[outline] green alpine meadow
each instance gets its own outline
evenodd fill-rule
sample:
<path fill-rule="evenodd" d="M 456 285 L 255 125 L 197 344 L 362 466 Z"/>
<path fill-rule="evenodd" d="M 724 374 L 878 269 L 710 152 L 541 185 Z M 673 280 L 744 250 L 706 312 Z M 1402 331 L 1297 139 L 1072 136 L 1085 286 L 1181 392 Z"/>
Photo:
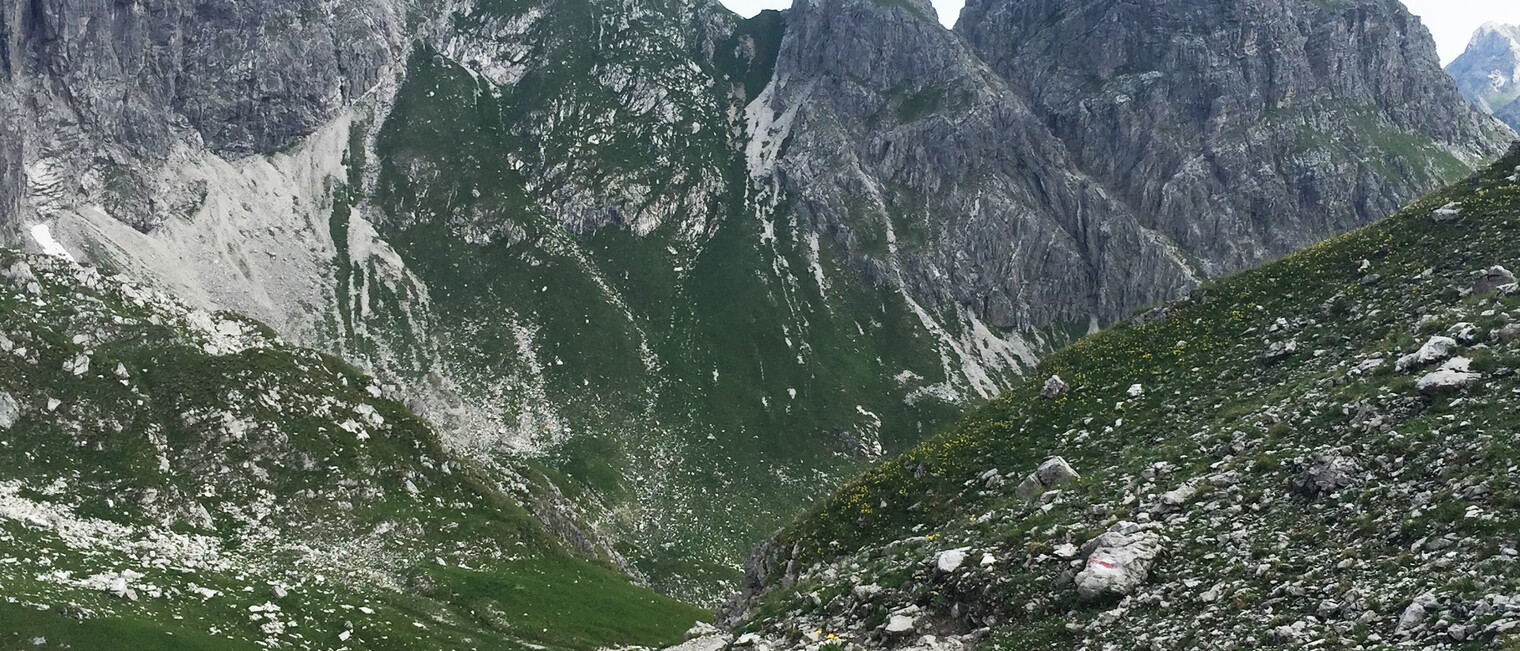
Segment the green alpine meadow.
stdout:
<path fill-rule="evenodd" d="M 0 0 L 0 649 L 465 649 L 749 651 L 962 651 L 1004 649 L 1505 649 L 1520 643 L 1512 457 L 1520 293 L 1515 290 L 1520 46 L 1505 7 L 1476 7 L 1466 50 L 1410 0 L 941 0 L 492 0 Z"/>

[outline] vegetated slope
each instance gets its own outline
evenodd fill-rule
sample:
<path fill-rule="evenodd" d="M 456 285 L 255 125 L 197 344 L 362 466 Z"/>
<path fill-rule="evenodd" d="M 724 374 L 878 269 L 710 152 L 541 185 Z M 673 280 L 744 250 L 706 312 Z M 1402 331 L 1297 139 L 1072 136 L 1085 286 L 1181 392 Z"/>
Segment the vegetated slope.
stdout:
<path fill-rule="evenodd" d="M 73 254 L 206 309 L 233 311 L 267 323 L 288 341 L 341 356 L 439 427 L 450 452 L 478 461 L 550 529 L 585 554 L 607 558 L 669 594 L 712 601 L 736 588 L 743 554 L 814 496 L 1015 384 L 1039 356 L 1091 327 L 1190 288 L 1201 265 L 1075 162 L 1009 74 L 1000 79 L 965 41 L 941 28 L 926 1 L 822 0 L 743 21 L 712 0 L 370 0 L 250 2 L 215 9 L 190 0 L 166 0 L 149 12 L 124 4 L 36 0 L 0 17 L 11 29 L 0 59 L 0 237 L 28 247 L 28 227 L 45 222 Z M 1500 146 L 1471 110 L 1446 120 L 1449 150 L 1359 148 L 1350 167 L 1314 167 L 1312 175 L 1349 183 L 1367 177 L 1360 161 L 1397 161 L 1389 206 L 1434 186 L 1432 160 L 1473 164 Z M 1384 35 L 1412 53 L 1397 70 L 1423 71 L 1434 58 L 1426 34 L 1413 30 Z M 1375 83 L 1396 96 L 1408 88 L 1455 95 L 1441 84 Z M 1217 56 L 1240 59 L 1247 50 L 1227 42 Z M 1294 235 L 1303 243 L 1354 223 Z M 1207 200 L 1184 214 L 1214 214 Z"/>
<path fill-rule="evenodd" d="M 662 590 L 712 600 L 737 588 L 738 564 L 749 547 L 807 503 L 819 485 L 833 485 L 889 451 L 903 450 L 958 413 L 961 403 L 992 397 L 1047 347 L 1037 335 L 990 330 L 953 309 L 923 308 L 897 286 L 874 284 L 801 220 L 753 192 L 732 115 L 743 112 L 746 79 L 768 65 L 759 47 L 779 36 L 779 14 L 767 14 L 738 26 L 704 2 L 639 3 L 613 8 L 554 2 L 527 6 L 482 4 L 460 14 L 456 40 L 418 46 L 387 115 L 375 128 L 373 182 L 362 189 L 364 214 L 427 289 L 442 365 L 465 403 L 482 405 L 500 425 L 459 434 L 460 448 L 484 455 L 522 454 L 580 507 L 591 532 L 616 540 L 623 556 Z M 389 299 L 354 308 L 356 320 L 382 313 Z M 522 64 L 502 71 L 493 48 L 503 48 Z M 366 288 L 364 269 L 356 267 L 353 288 Z"/>
<path fill-rule="evenodd" d="M 373 380 L 336 358 L 283 344 L 262 325 L 238 317 L 190 309 L 151 290 L 65 261 L 0 251 L 0 523 L 0 648 L 146 648 L 591 648 L 672 641 L 705 612 L 640 588 L 609 566 L 571 554 L 486 473 L 444 451 L 432 427 L 383 393 Z"/>
<path fill-rule="evenodd" d="M 1520 262 L 1520 146 L 1492 167 L 1412 204 L 1392 217 L 1262 267 L 1204 285 L 1188 297 L 1083 340 L 1046 358 L 1033 378 L 910 452 L 875 467 L 758 549 L 750 564 L 749 589 L 727 616 L 781 648 L 808 648 L 836 636 L 845 648 L 1233 648 L 1238 646 L 1479 648 L 1512 643 L 1520 624 L 1519 503 L 1516 499 L 1520 346 L 1520 294 L 1509 271 Z M 1026 476 L 1057 455 L 1082 477 L 1055 486 L 1026 482 Z M 1102 590 L 1104 577 L 1142 567 L 1155 555 L 1147 576 L 1124 595 Z M 1100 588 L 1094 599 L 1079 597 L 1076 582 Z"/>
<path fill-rule="evenodd" d="M 1461 92 L 1474 106 L 1500 119 L 1513 128 L 1520 129 L 1520 106 L 1515 102 L 1520 96 L 1520 27 L 1488 22 L 1474 33 L 1464 53 L 1446 67 L 1446 71 L 1455 79 Z"/>

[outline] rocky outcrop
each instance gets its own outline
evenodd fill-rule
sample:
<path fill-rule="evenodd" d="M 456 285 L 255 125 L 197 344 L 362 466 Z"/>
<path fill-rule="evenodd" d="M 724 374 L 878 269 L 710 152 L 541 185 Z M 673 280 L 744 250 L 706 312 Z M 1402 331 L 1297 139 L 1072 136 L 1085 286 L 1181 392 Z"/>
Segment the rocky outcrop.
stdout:
<path fill-rule="evenodd" d="M 1076 169 L 1065 148 L 1012 89 L 983 65 L 961 40 L 938 26 L 929 3 L 884 4 L 865 0 L 809 0 L 793 5 L 771 85 L 751 107 L 751 174 L 774 174 L 799 216 L 831 233 L 857 264 L 881 280 L 902 284 L 936 304 L 963 304 L 994 325 L 1012 328 L 1111 320 L 1141 305 L 1168 297 L 1198 280 L 1183 256 L 1167 238 L 1147 228 L 1098 183 Z"/>
<path fill-rule="evenodd" d="M 199 190 L 191 187 L 166 187 L 151 174 L 181 146 L 237 157 L 287 147 L 332 119 L 340 108 L 375 85 L 402 45 L 400 7 L 388 0 L 209 2 L 105 3 L 68 0 L 0 3 L 0 72 L 8 81 L 0 90 L 0 107 L 21 109 L 0 111 L 0 137 L 7 151 L 0 159 L 0 206 L 7 206 L 5 221 L 12 223 L 26 204 L 16 199 L 26 193 L 39 211 L 97 202 L 116 218 L 141 230 L 150 230 L 168 216 L 193 207 Z"/>
<path fill-rule="evenodd" d="M 1513 128 L 1520 129 L 1520 105 L 1516 105 L 1516 99 L 1520 97 L 1520 27 L 1488 22 L 1476 31 L 1464 53 L 1447 66 L 1446 70 L 1456 81 L 1460 91 L 1475 107 L 1504 121 Z"/>
<path fill-rule="evenodd" d="M 1237 0 L 1172 2 L 1093 0 L 971 0 L 955 28 L 987 63 L 1018 89 L 1069 150 L 1075 167 L 1103 184 L 1113 198 L 1150 228 L 1179 244 L 1210 275 L 1238 270 L 1382 216 L 1476 163 L 1499 155 L 1512 133 L 1465 105 L 1439 67 L 1432 39 L 1419 21 L 1394 0 L 1339 2 Z"/>

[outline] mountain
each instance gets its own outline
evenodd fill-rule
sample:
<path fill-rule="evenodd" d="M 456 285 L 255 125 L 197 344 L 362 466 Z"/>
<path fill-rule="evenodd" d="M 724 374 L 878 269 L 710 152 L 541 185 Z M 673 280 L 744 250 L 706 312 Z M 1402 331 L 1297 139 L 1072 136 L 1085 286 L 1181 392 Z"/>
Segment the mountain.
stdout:
<path fill-rule="evenodd" d="M 913 449 L 864 473 L 755 551 L 745 593 L 724 615 L 752 643 L 778 649 L 811 648 L 825 638 L 837 648 L 994 649 L 1103 648 L 1201 649 L 1253 644 L 1293 647 L 1508 648 L 1520 630 L 1520 577 L 1516 576 L 1515 421 L 1520 360 L 1520 292 L 1512 272 L 1520 246 L 1520 151 L 1520 144 L 1492 167 L 1413 203 L 1392 217 L 1253 270 L 1205 283 L 1185 298 L 1137 316 L 1047 357 L 1026 382 Z"/>
<path fill-rule="evenodd" d="M 436 431 L 353 367 L 331 356 L 285 344 L 265 326 L 236 316 L 190 308 L 148 287 L 63 260 L 0 250 L 0 516 L 0 647 L 248 649 L 274 647 L 585 649 L 672 642 L 705 612 L 635 586 L 604 560 L 577 556 L 524 510 L 486 469 L 444 450 Z"/>
<path fill-rule="evenodd" d="M 1488 22 L 1475 32 L 1466 50 L 1445 69 L 1457 81 L 1459 89 L 1470 102 L 1484 112 L 1495 115 L 1513 128 L 1520 129 L 1520 106 L 1515 105 L 1515 101 L 1520 95 L 1520 27 Z"/>
<path fill-rule="evenodd" d="M 1158 20 L 1117 21 L 1096 2 L 1067 19 L 973 6 L 955 33 L 938 26 L 928 3 L 818 0 L 743 21 L 710 0 L 379 0 L 218 2 L 171 0 L 148 6 L 40 0 L 0 5 L 0 220 L 7 243 L 36 250 L 31 228 L 42 224 L 79 260 L 157 288 L 201 310 L 238 312 L 267 324 L 285 340 L 346 359 L 439 428 L 448 451 L 478 464 L 560 539 L 669 593 L 710 604 L 739 587 L 746 550 L 828 489 L 1017 384 L 1043 355 L 1136 309 L 1177 296 L 1209 277 L 1263 261 L 1369 220 L 1498 154 L 1510 133 L 1463 103 L 1437 67 L 1429 35 L 1395 2 L 1231 1 Z M 1099 60 L 1066 52 L 1068 36 L 1029 38 L 1050 52 L 999 50 L 996 34 L 1031 35 L 1039 24 L 1077 34 L 1084 15 L 1117 41 L 1153 42 L 1183 22 L 1192 26 L 1175 59 Z M 1207 61 L 1244 58 L 1283 45 L 1263 68 L 1236 62 L 1212 82 Z M 1087 82 L 1072 90 L 1043 82 L 1070 74 Z M 1246 39 L 1246 23 L 1272 36 Z"/>
<path fill-rule="evenodd" d="M 1208 276 L 1240 270 L 1388 214 L 1475 161 L 1494 154 L 1495 125 L 1466 109 L 1440 66 L 1426 29 L 1398 2 L 1209 2 L 1125 3 L 1106 0 L 1058 1 L 972 0 L 955 28 L 993 70 L 1018 83 L 1034 110 L 1068 148 L 1076 164 L 1151 228 L 1193 257 Z"/>

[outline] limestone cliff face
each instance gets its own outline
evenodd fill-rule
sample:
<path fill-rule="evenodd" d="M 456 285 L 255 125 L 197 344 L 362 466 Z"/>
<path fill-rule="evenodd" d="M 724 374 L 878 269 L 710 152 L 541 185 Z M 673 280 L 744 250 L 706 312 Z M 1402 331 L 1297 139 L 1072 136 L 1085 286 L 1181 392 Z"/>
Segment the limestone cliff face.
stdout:
<path fill-rule="evenodd" d="M 1069 150 L 1077 168 L 1095 178 L 1147 225 L 1179 243 L 1211 275 L 1237 270 L 1379 217 L 1473 164 L 1501 153 L 1509 134 L 1491 120 L 1466 106 L 1438 65 L 1432 39 L 1422 25 L 1395 0 L 1335 2 L 1241 0 L 1182 2 L 1115 2 L 1111 0 L 971 0 L 955 28 L 985 61 L 1016 87 Z"/>
<path fill-rule="evenodd" d="M 771 87 L 751 107 L 751 173 L 776 176 L 783 194 L 806 220 L 827 230 L 862 265 L 887 282 L 900 283 L 937 304 L 962 304 L 998 327 L 1027 327 L 1111 320 L 1138 306 L 1166 298 L 1198 279 L 1178 251 L 1166 238 L 1147 228 L 1096 181 L 1076 168 L 1064 145 L 1006 82 L 981 63 L 960 38 L 940 27 L 926 3 L 885 6 L 868 0 L 803 0 L 792 6 Z"/>
<path fill-rule="evenodd" d="M 320 2 L 313 0 L 88 2 L 72 0 L 8 1 L 0 4 L 0 95 L 8 109 L 0 119 L 8 150 L 0 172 L 0 200 L 16 195 L 24 182 L 33 208 L 90 202 L 102 204 L 119 219 L 141 230 L 151 229 L 172 212 L 188 210 L 195 200 L 195 189 L 156 187 L 149 171 L 168 158 L 179 143 L 235 157 L 273 151 L 293 144 L 333 118 L 339 109 L 372 87 L 403 43 L 396 3 L 359 0 Z"/>
<path fill-rule="evenodd" d="M 1477 29 L 1463 54 L 1446 67 L 1446 71 L 1455 79 L 1462 94 L 1480 110 L 1492 114 L 1513 128 L 1520 129 L 1520 105 L 1515 100 L 1520 97 L 1520 26 L 1489 23 Z"/>

